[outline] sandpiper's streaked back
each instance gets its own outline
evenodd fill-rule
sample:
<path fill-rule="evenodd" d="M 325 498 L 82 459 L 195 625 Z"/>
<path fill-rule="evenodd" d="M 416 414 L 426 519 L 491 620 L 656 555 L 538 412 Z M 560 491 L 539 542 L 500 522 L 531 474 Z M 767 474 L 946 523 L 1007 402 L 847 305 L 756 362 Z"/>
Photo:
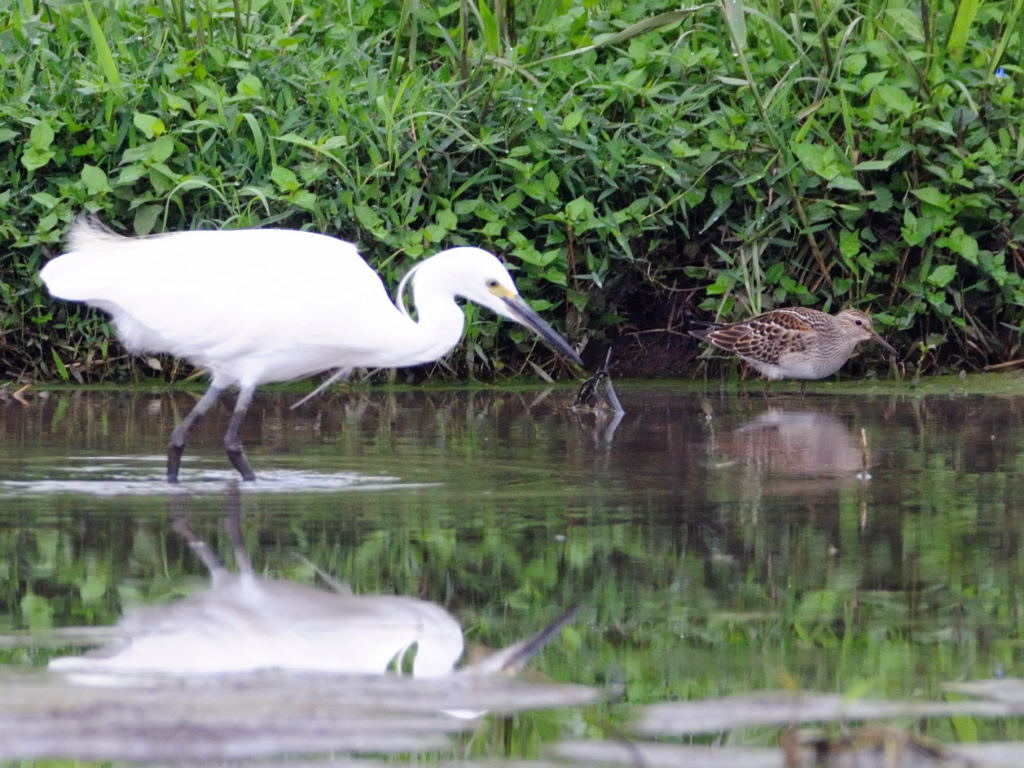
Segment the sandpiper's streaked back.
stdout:
<path fill-rule="evenodd" d="M 726 324 L 713 324 L 707 328 L 690 331 L 691 335 L 709 342 L 720 348 L 734 353 L 750 364 L 770 381 L 785 378 L 801 380 L 801 393 L 804 387 L 804 380 L 821 379 L 836 373 L 851 356 L 859 341 L 874 340 L 896 357 L 897 351 L 874 331 L 870 316 L 856 309 L 845 309 L 835 315 L 804 307 L 775 309 L 741 322 Z"/>

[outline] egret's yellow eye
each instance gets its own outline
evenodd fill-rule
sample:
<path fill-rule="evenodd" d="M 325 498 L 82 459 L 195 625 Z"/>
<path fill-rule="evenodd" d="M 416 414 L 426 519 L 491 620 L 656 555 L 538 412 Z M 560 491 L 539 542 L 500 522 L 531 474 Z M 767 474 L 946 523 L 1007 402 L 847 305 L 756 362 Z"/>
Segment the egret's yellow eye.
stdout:
<path fill-rule="evenodd" d="M 492 279 L 487 280 L 486 285 L 492 291 L 498 288 L 500 284 L 498 280 L 492 278 Z"/>

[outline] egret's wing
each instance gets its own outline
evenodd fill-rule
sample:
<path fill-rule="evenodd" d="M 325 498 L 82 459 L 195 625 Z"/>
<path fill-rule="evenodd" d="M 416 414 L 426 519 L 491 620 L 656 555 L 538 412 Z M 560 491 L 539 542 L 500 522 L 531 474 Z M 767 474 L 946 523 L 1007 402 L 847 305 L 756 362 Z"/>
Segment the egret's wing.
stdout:
<path fill-rule="evenodd" d="M 363 356 L 410 322 L 392 304 L 381 281 L 350 243 L 314 233 L 284 230 L 252 230 L 180 232 L 144 238 L 125 238 L 85 225 L 76 229 L 71 239 L 72 251 L 48 263 L 40 275 L 56 297 L 83 301 L 110 312 L 126 346 L 136 351 L 168 352 L 212 369 L 245 356 L 255 372 L 249 377 L 261 380 L 282 380 L 345 364 L 347 355 Z M 266 377 L 272 369 L 281 375 Z"/>

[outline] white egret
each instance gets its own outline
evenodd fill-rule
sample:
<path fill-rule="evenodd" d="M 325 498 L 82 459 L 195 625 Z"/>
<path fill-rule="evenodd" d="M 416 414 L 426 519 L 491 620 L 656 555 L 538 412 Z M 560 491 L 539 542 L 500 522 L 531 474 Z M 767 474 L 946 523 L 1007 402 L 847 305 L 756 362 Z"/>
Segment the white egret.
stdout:
<path fill-rule="evenodd" d="M 465 317 L 455 297 L 469 299 L 534 331 L 559 352 L 580 365 L 579 355 L 521 298 L 508 271 L 493 254 L 475 247 L 451 247 L 415 265 L 399 286 L 398 305 L 392 303 L 379 276 L 360 257 L 354 245 L 329 236 L 304 231 L 271 229 L 177 232 L 137 238 L 120 236 L 90 217 L 79 216 L 70 230 L 68 252 L 48 262 L 39 274 L 54 297 L 83 302 L 109 312 L 122 343 L 132 352 L 170 353 L 206 370 L 212 379 L 209 389 L 171 434 L 168 447 L 167 480 L 176 483 L 188 433 L 226 388 L 236 387 L 239 393 L 223 442 L 230 461 L 246 481 L 256 479 L 240 440 L 240 428 L 257 385 L 303 378 L 328 369 L 403 367 L 434 361 L 448 353 L 462 337 Z M 418 320 L 413 320 L 402 304 L 402 291 L 409 278 Z"/>

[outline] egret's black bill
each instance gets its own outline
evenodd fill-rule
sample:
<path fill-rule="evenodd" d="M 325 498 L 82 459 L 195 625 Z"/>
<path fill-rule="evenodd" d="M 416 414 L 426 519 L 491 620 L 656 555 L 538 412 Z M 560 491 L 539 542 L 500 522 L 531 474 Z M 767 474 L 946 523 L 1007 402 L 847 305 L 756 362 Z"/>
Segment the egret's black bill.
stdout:
<path fill-rule="evenodd" d="M 573 348 L 519 296 L 502 298 L 514 318 L 523 325 L 542 337 L 552 348 L 578 365 L 583 367 L 582 360 Z"/>

